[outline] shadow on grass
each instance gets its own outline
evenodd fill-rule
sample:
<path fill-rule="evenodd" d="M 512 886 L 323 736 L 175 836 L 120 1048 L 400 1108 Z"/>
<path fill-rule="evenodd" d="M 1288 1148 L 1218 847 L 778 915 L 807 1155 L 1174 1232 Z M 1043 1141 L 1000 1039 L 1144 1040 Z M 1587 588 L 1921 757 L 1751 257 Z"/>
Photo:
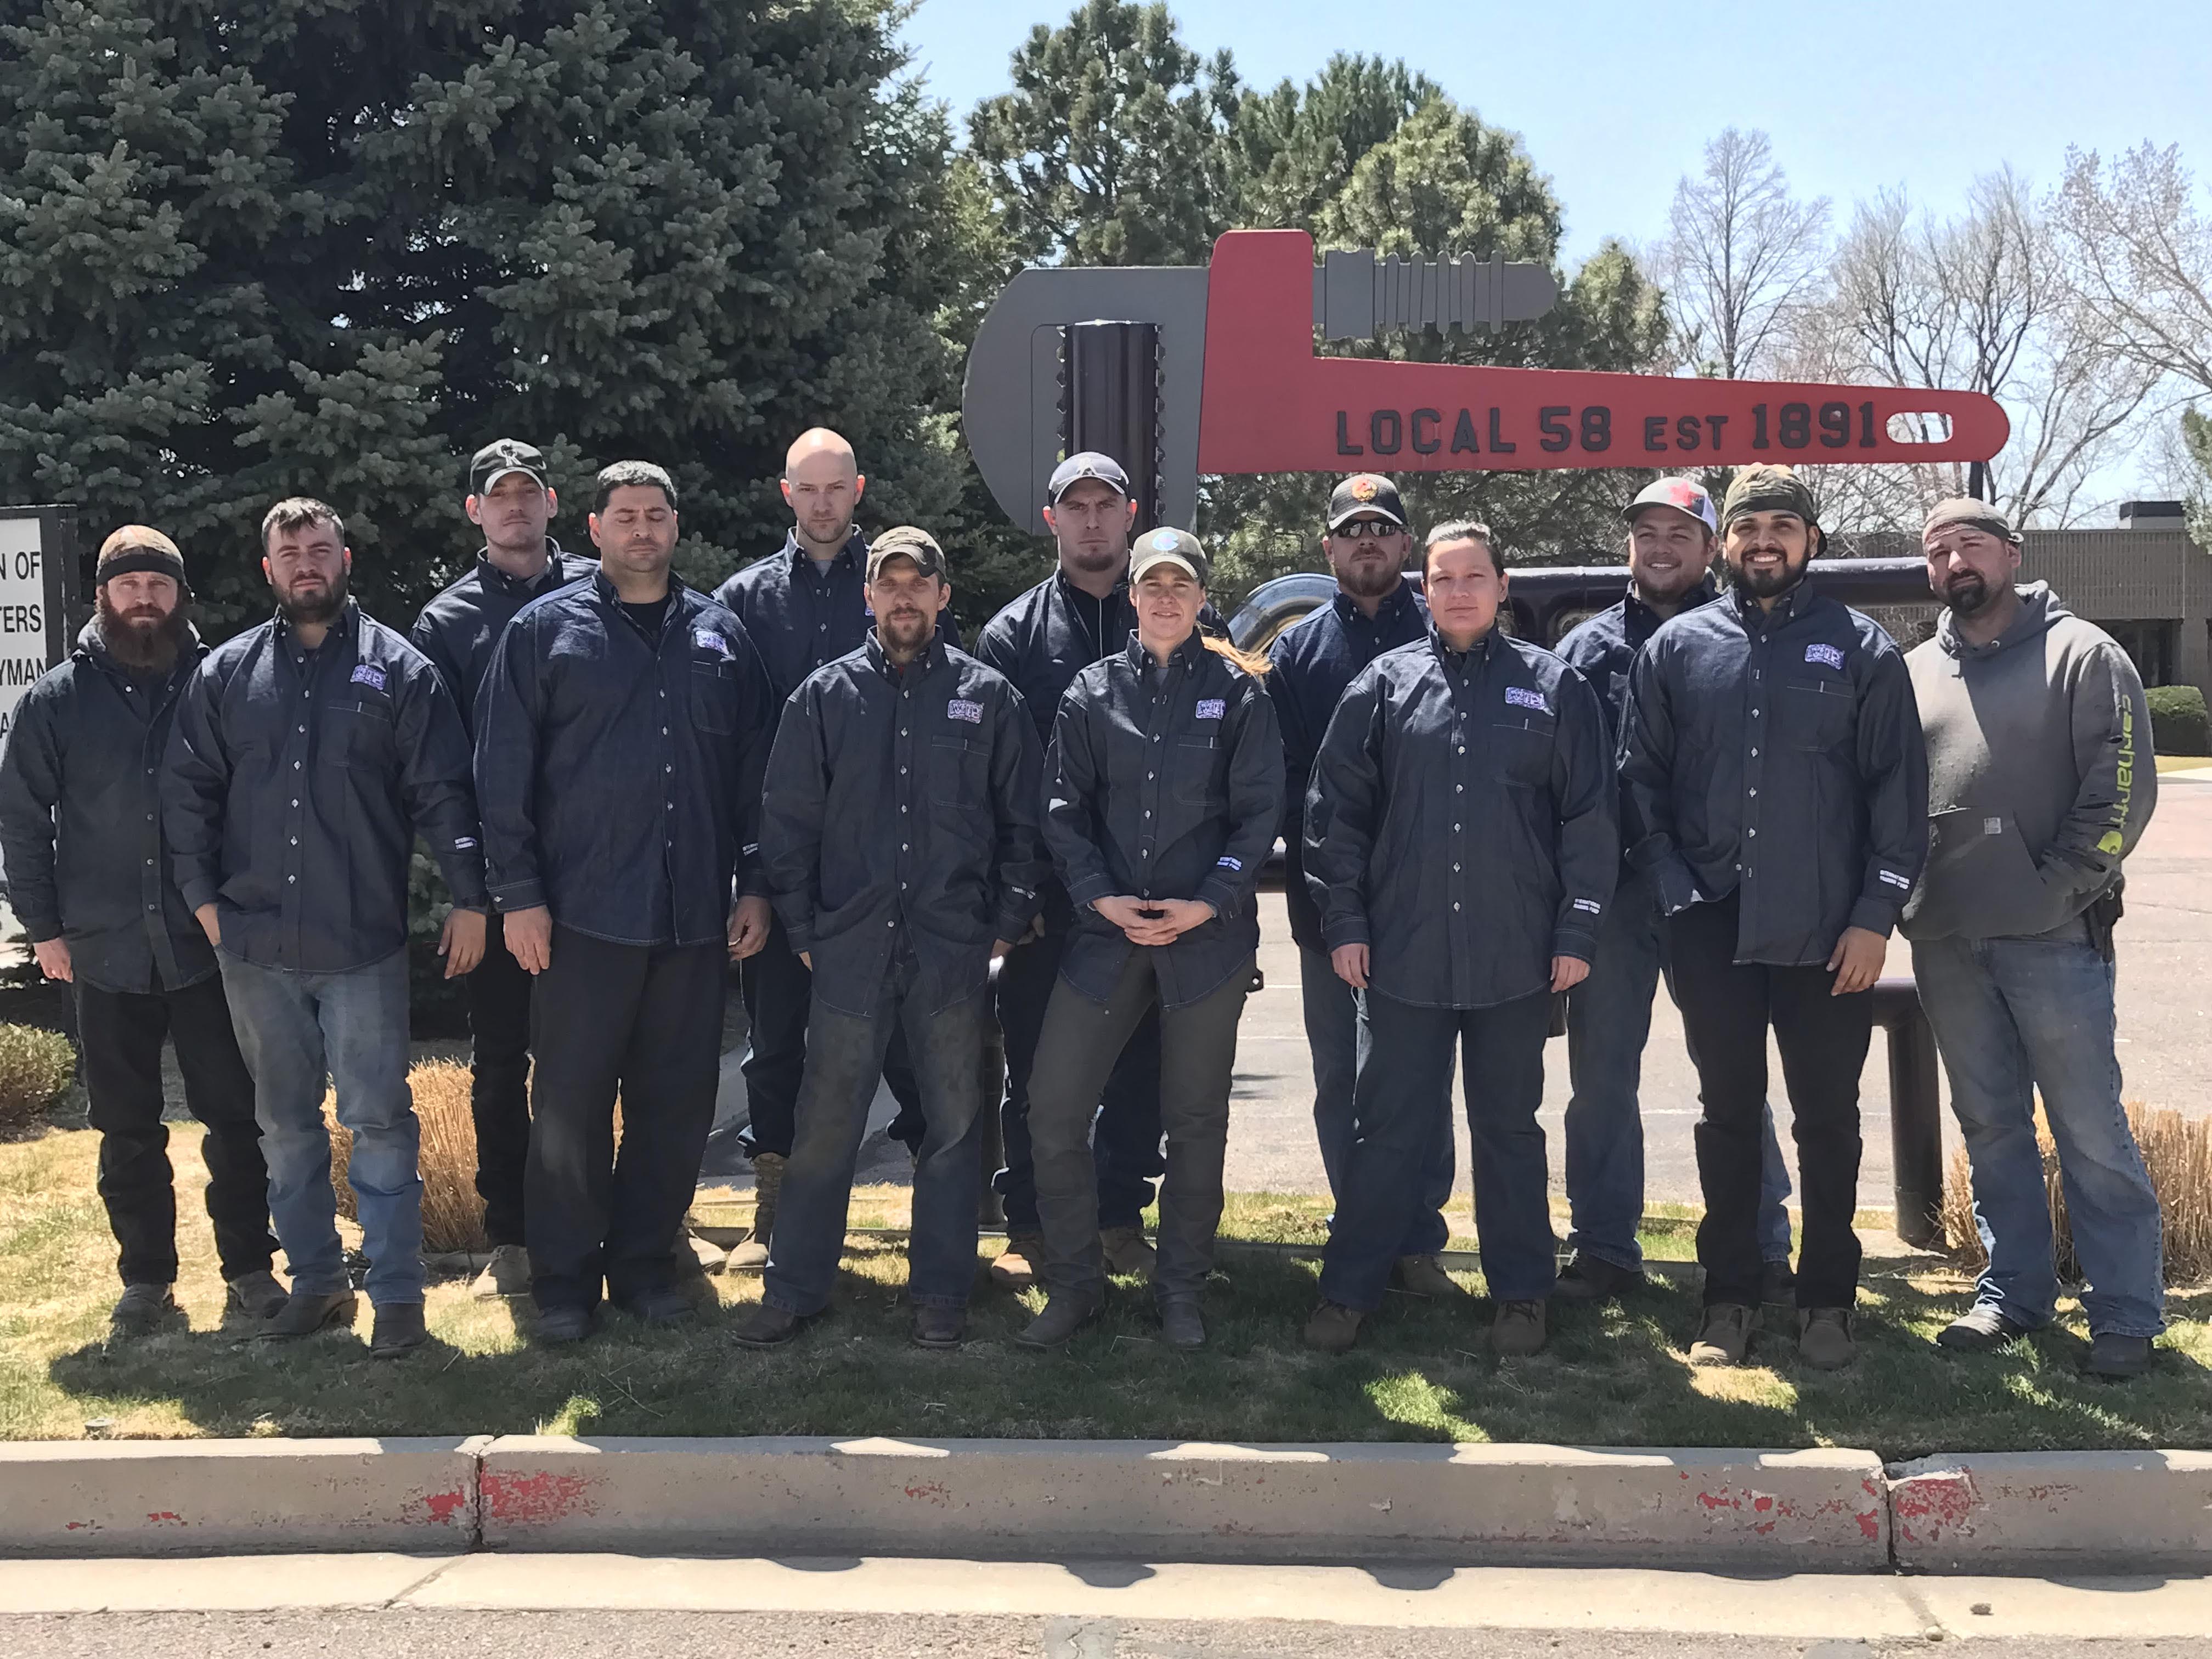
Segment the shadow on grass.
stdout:
<path fill-rule="evenodd" d="M 1966 1291 L 1875 1279 L 1863 1296 L 1859 1364 L 1837 1376 L 1800 1371 L 1790 1340 L 1766 1335 L 1741 1370 L 1692 1371 L 1682 1357 L 1698 1312 L 1694 1289 L 1656 1282 L 1612 1307 L 1554 1306 L 1550 1348 L 1530 1360 L 1500 1361 L 1486 1348 L 1490 1303 L 1474 1296 L 1433 1303 L 1394 1294 L 1351 1356 L 1330 1359 L 1302 1348 L 1298 1331 L 1316 1297 L 1311 1262 L 1228 1249 L 1207 1297 L 1212 1346 L 1186 1355 L 1162 1345 L 1142 1286 L 1119 1281 L 1103 1320 L 1057 1354 L 1030 1354 L 1011 1340 L 1041 1299 L 1010 1297 L 978 1278 L 967 1344 L 953 1352 L 924 1352 L 908 1343 L 902 1245 L 872 1236 L 851 1241 L 832 1310 L 786 1348 L 759 1354 L 736 1347 L 724 1328 L 731 1308 L 757 1295 L 757 1279 L 720 1284 L 716 1308 L 685 1330 L 652 1330 L 611 1312 L 592 1340 L 568 1349 L 531 1346 L 525 1309 L 471 1302 L 460 1286 L 433 1287 L 433 1347 L 397 1363 L 368 1360 L 362 1329 L 270 1345 L 203 1329 L 131 1344 L 91 1342 L 52 1358 L 46 1379 L 78 1419 L 176 1413 L 200 1433 L 319 1435 L 524 1433 L 1079 1437 L 1248 1442 L 1500 1441 L 1631 1446 L 1863 1446 L 1894 1459 L 1938 1450 L 2205 1446 L 2212 1442 L 2212 1374 L 2204 1363 L 2212 1292 L 2173 1297 L 2185 1349 L 2162 1349 L 2156 1373 L 2132 1385 L 2098 1385 L 2074 1374 L 2077 1338 L 2052 1334 L 1993 1356 L 1952 1358 L 1929 1346 L 1935 1330 L 1966 1304 Z"/>

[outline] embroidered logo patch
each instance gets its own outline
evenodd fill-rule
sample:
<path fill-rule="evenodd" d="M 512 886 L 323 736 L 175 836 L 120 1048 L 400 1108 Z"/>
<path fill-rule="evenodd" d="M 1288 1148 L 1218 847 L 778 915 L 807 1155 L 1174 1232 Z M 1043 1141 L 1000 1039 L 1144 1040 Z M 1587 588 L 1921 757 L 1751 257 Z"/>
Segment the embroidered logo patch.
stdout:
<path fill-rule="evenodd" d="M 1823 643 L 1815 643 L 1806 647 L 1804 659 L 1808 664 L 1820 663 L 1839 672 L 1844 669 L 1844 662 L 1843 653 L 1838 647 Z"/>
<path fill-rule="evenodd" d="M 983 717 L 983 707 L 980 702 L 964 699 L 952 699 L 948 701 L 946 713 L 949 719 L 980 726 Z"/>
<path fill-rule="evenodd" d="M 456 851 L 475 848 L 479 844 L 475 837 L 458 837 L 453 844 Z"/>
<path fill-rule="evenodd" d="M 1203 699 L 1197 702 L 1195 708 L 1195 718 L 1201 720 L 1220 720 L 1225 716 L 1225 699 Z"/>
<path fill-rule="evenodd" d="M 356 666 L 350 678 L 352 683 L 367 685 L 378 691 L 386 690 L 386 674 L 384 669 L 374 665 L 363 663 Z"/>
<path fill-rule="evenodd" d="M 1241 872 L 1242 867 L 1241 860 L 1231 855 L 1224 854 L 1218 860 L 1218 866 Z"/>
<path fill-rule="evenodd" d="M 1510 686 L 1504 691 L 1504 700 L 1509 705 L 1529 709 L 1549 715 L 1552 712 L 1547 702 L 1540 692 L 1523 687 Z"/>
<path fill-rule="evenodd" d="M 696 647 L 713 653 L 726 659 L 733 658 L 733 650 L 727 640 L 711 629 L 701 628 L 694 631 L 694 642 Z"/>
<path fill-rule="evenodd" d="M 1167 552 L 1176 551 L 1180 544 L 1176 532 L 1171 530 L 1162 530 L 1154 533 L 1151 539 L 1151 545 L 1154 550 Z"/>
<path fill-rule="evenodd" d="M 1882 882 L 1909 892 L 1911 886 L 1911 882 L 1900 874 L 1887 870 L 1878 872 L 1879 878 Z"/>
<path fill-rule="evenodd" d="M 1572 901 L 1571 908 L 1577 910 L 1595 915 L 1601 913 L 1601 906 L 1597 901 L 1582 898 Z"/>

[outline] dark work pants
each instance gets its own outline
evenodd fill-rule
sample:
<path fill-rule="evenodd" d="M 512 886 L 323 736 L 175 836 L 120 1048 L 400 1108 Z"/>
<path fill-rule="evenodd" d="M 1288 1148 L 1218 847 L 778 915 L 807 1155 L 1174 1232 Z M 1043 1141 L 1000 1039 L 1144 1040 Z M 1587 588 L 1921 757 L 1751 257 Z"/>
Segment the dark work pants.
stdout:
<path fill-rule="evenodd" d="M 745 1081 L 749 1123 L 741 1141 L 749 1158 L 764 1152 L 788 1158 L 793 1148 L 796 1107 L 804 1076 L 811 1005 L 811 972 L 791 948 L 780 919 L 775 919 L 765 947 L 739 963 L 740 991 L 748 1021 L 747 1047 L 740 1066 Z M 902 1030 L 895 1030 L 880 1073 L 901 1108 L 892 1134 L 911 1146 L 920 1145 L 922 1115 L 921 1096 Z"/>
<path fill-rule="evenodd" d="M 1210 1271 L 1223 1201 L 1223 1174 L 1237 1027 L 1252 978 L 1249 962 L 1200 1000 L 1170 1011 L 1159 1007 L 1153 949 L 1133 948 L 1106 1004 L 1094 1002 L 1062 979 L 1056 982 L 1038 1042 L 1030 1080 L 1030 1130 L 1033 1138 L 1036 1191 L 1050 1289 L 1096 1303 L 1104 1289 L 1100 1204 L 1091 1144 L 1095 1103 L 1130 1040 L 1149 1015 L 1156 1017 L 1160 1034 L 1159 1109 L 1167 1148 L 1160 1200 L 1153 1290 L 1159 1301 L 1197 1297 Z"/>
<path fill-rule="evenodd" d="M 876 996 L 873 1018 L 842 1012 L 817 1000 L 813 1009 L 794 1148 L 787 1172 L 762 1295 L 764 1303 L 802 1316 L 812 1316 L 827 1306 L 843 1247 L 857 1159 L 875 1087 L 893 1031 L 903 1029 L 917 1066 L 926 1127 L 913 1180 L 908 1297 L 916 1306 L 963 1308 L 975 1273 L 981 1170 L 978 1153 L 985 988 L 933 1012 L 922 997 L 919 969 L 911 955 L 896 958 Z"/>
<path fill-rule="evenodd" d="M 525 1240 L 525 1190 L 530 1126 L 528 1095 L 532 976 L 521 968 L 505 945 L 500 917 L 495 916 L 488 927 L 485 952 L 477 968 L 465 977 L 471 1038 L 471 1109 L 477 1149 L 476 1188 L 483 1202 L 485 1231 L 493 1246 L 521 1244 Z"/>
<path fill-rule="evenodd" d="M 1320 1278 L 1320 1294 L 1327 1301 L 1367 1313 L 1382 1306 L 1393 1266 L 1404 1249 L 1409 1216 L 1426 1209 L 1425 1175 L 1434 1148 L 1436 1101 L 1449 1090 L 1457 1049 L 1473 1155 L 1474 1208 L 1484 1274 L 1491 1296 L 1500 1302 L 1545 1300 L 1555 1284 L 1556 1242 L 1548 1213 L 1546 1136 L 1536 1118 L 1543 1095 L 1543 1054 L 1551 1020 L 1553 996 L 1545 990 L 1501 1005 L 1473 1010 L 1418 1006 L 1393 1000 L 1370 988 L 1364 994 L 1370 1042 L 1355 1085 L 1355 1129 Z"/>
<path fill-rule="evenodd" d="M 593 1306 L 604 1279 L 610 1299 L 621 1305 L 677 1283 L 676 1241 L 696 1184 L 715 1103 L 727 947 L 720 939 L 682 947 L 611 944 L 556 925 L 550 967 L 537 978 L 532 1013 L 534 1071 L 526 1215 L 534 1297 L 541 1309 Z M 614 1113 L 619 1091 L 623 1120 L 619 1152 L 614 1143 Z"/>
<path fill-rule="evenodd" d="M 180 990 L 138 994 L 106 991 L 76 980 L 74 991 L 91 1127 L 100 1133 L 98 1188 L 119 1247 L 118 1270 L 124 1284 L 169 1285 L 178 1277 L 174 1176 L 167 1152 L 161 1053 L 165 1036 L 174 1042 L 188 1110 L 207 1128 L 201 1152 L 209 1176 L 204 1199 L 224 1279 L 270 1269 L 276 1243 L 268 1226 L 268 1179 L 255 1113 L 254 1084 L 239 1049 L 220 975 L 214 975 Z"/>
<path fill-rule="evenodd" d="M 1800 1308 L 1853 1306 L 1862 1252 L 1852 1224 L 1861 1155 L 1859 1088 L 1872 1028 L 1872 994 L 1832 995 L 1833 975 L 1823 966 L 1772 966 L 1735 962 L 1740 907 L 1733 896 L 1677 912 L 1668 923 L 1675 985 L 1691 1055 L 1698 1072 L 1703 1109 L 1694 1136 L 1705 1209 L 1697 1239 L 1706 1303 L 1759 1306 L 1762 1262 L 1759 1233 L 1764 1112 L 1768 1086 L 1766 1034 L 1771 1024 L 1781 1055 L 1796 1147 L 1802 1219 L 1797 1276 Z"/>
<path fill-rule="evenodd" d="M 1152 1179 L 1162 1173 L 1161 1036 L 1157 1002 L 1149 1005 L 1091 1102 L 1097 1117 L 1091 1147 L 1097 1170 L 1098 1220 L 1106 1228 L 1136 1228 L 1153 1196 Z M 1011 1234 L 1030 1233 L 1040 1230 L 1031 1145 L 1031 1079 L 1048 1006 L 1054 997 L 1067 935 L 1050 932 L 1016 946 L 1002 962 L 997 982 L 997 1010 L 1004 1041 L 1007 1082 L 1000 1115 L 1005 1167 L 994 1178 Z"/>

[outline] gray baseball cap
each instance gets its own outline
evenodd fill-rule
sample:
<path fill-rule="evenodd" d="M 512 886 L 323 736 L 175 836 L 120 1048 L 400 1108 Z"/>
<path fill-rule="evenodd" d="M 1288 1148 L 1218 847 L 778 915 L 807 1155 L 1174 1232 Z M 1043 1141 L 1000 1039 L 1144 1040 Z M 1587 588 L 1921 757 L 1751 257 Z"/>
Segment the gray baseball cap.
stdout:
<path fill-rule="evenodd" d="M 1137 538 L 1132 550 L 1128 573 L 1129 583 L 1135 584 L 1149 568 L 1164 563 L 1176 565 L 1191 574 L 1202 586 L 1210 580 L 1211 559 L 1198 539 L 1188 532 L 1170 527 L 1150 531 Z"/>

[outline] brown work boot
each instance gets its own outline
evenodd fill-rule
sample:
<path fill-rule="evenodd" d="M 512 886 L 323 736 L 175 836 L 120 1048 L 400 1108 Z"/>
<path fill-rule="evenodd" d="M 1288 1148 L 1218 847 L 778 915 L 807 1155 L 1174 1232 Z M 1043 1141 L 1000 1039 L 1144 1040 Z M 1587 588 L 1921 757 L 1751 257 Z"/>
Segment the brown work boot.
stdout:
<path fill-rule="evenodd" d="M 1307 1346 L 1332 1355 L 1348 1352 L 1355 1344 L 1365 1314 L 1343 1305 L 1324 1301 L 1318 1305 L 1304 1326 L 1303 1339 Z"/>
<path fill-rule="evenodd" d="M 1737 1304 L 1716 1304 L 1704 1309 L 1698 1332 L 1688 1352 L 1689 1364 L 1697 1366 L 1736 1365 L 1743 1363 L 1751 1338 L 1754 1310 Z"/>
<path fill-rule="evenodd" d="M 1417 1254 L 1400 1257 L 1395 1265 L 1394 1279 L 1397 1288 L 1407 1294 L 1436 1299 L 1447 1299 L 1462 1297 L 1467 1293 L 1443 1267 L 1438 1254 Z"/>
<path fill-rule="evenodd" d="M 762 1302 L 746 1308 L 731 1322 L 730 1334 L 733 1340 L 744 1346 L 757 1349 L 773 1348 L 791 1341 L 809 1322 L 785 1310 Z"/>
<path fill-rule="evenodd" d="M 471 1293 L 477 1300 L 495 1300 L 527 1296 L 531 1291 L 532 1273 L 527 1251 L 523 1246 L 510 1243 L 495 1246 L 486 1266 L 471 1282 Z"/>
<path fill-rule="evenodd" d="M 1018 1292 L 1032 1287 L 1039 1281 L 1044 1244 L 1041 1235 L 1034 1232 L 1010 1233 L 1006 1249 L 991 1263 L 988 1271 L 993 1282 L 1010 1291 Z"/>
<path fill-rule="evenodd" d="M 324 1293 L 301 1291 L 295 1286 L 279 1311 L 261 1327 L 257 1334 L 264 1340 L 289 1340 L 307 1336 L 328 1327 L 351 1328 L 357 1314 L 357 1296 L 351 1289 Z"/>
<path fill-rule="evenodd" d="M 250 1323 L 258 1323 L 273 1316 L 286 1303 L 288 1292 L 270 1272 L 264 1270 L 241 1274 L 226 1283 L 225 1319 L 236 1318 Z"/>
<path fill-rule="evenodd" d="M 781 1191 L 787 1160 L 783 1155 L 760 1152 L 753 1156 L 756 1207 L 754 1225 L 749 1237 L 730 1250 L 725 1263 L 725 1273 L 759 1273 L 768 1263 Z"/>
<path fill-rule="evenodd" d="M 1146 1238 L 1140 1227 L 1118 1227 L 1102 1230 L 1100 1239 L 1105 1265 L 1109 1274 L 1139 1277 L 1149 1283 L 1156 1266 L 1157 1250 Z"/>
<path fill-rule="evenodd" d="M 428 1341 L 424 1304 L 418 1302 L 390 1304 L 375 1308 L 369 1352 L 372 1358 L 382 1359 L 400 1358 Z"/>
<path fill-rule="evenodd" d="M 1547 1304 L 1540 1300 L 1517 1300 L 1501 1303 L 1494 1317 L 1490 1340 L 1494 1351 L 1503 1357 L 1529 1357 L 1541 1351 L 1547 1338 Z"/>
<path fill-rule="evenodd" d="M 1056 1348 L 1067 1343 L 1078 1332 L 1098 1318 L 1102 1310 L 1099 1303 L 1062 1291 L 1050 1294 L 1046 1308 L 1012 1339 L 1018 1346 L 1036 1349 Z"/>
<path fill-rule="evenodd" d="M 1553 1295 L 1571 1301 L 1590 1302 L 1611 1300 L 1642 1287 L 1646 1283 L 1644 1273 L 1585 1252 L 1578 1251 L 1558 1278 Z"/>
<path fill-rule="evenodd" d="M 1814 1370 L 1831 1370 L 1844 1369 L 1855 1362 L 1857 1352 L 1851 1333 L 1851 1310 L 1844 1307 L 1804 1309 L 1797 1316 L 1800 1362 Z"/>

